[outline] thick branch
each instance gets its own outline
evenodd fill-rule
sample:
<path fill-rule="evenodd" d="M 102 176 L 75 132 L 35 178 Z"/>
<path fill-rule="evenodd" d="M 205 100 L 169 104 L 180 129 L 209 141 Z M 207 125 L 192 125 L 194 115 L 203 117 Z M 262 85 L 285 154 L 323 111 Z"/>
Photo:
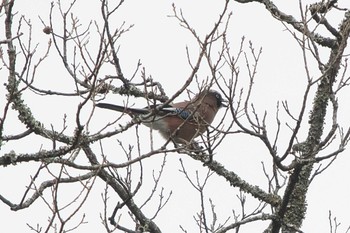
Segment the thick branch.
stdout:
<path fill-rule="evenodd" d="M 305 34 L 307 31 L 307 36 L 311 39 L 313 40 L 320 45 L 325 47 L 334 48 L 337 44 L 337 40 L 326 37 L 321 36 L 321 35 L 314 32 L 310 32 L 305 28 L 303 23 L 297 20 L 291 15 L 286 14 L 277 8 L 277 6 L 270 0 L 235 0 L 240 3 L 258 2 L 264 4 L 265 8 L 270 12 L 272 16 L 278 20 L 286 23 L 290 25 L 295 29 L 301 33 Z"/>
<path fill-rule="evenodd" d="M 342 39 L 337 47 L 334 47 L 331 51 L 329 60 L 326 66 L 325 74 L 321 80 L 316 93 L 313 104 L 313 108 L 310 115 L 309 122 L 310 125 L 308 135 L 301 153 L 304 158 L 313 158 L 317 155 L 323 132 L 323 126 L 325 123 L 326 112 L 328 103 L 333 93 L 332 88 L 340 68 L 342 56 L 347 45 L 347 40 L 350 34 L 350 12 L 347 12 L 345 18 L 340 26 L 339 33 Z M 278 217 L 283 220 L 282 222 L 299 229 L 305 216 L 306 208 L 306 196 L 308 189 L 309 180 L 313 167 L 313 163 L 309 163 L 309 164 L 297 166 L 290 177 L 282 203 L 278 211 Z M 273 221 L 272 228 L 272 233 L 278 233 L 282 225 L 280 221 Z M 287 231 L 291 229 L 283 229 Z"/>
<path fill-rule="evenodd" d="M 244 180 L 240 178 L 237 174 L 232 171 L 227 170 L 224 166 L 214 160 L 206 161 L 207 156 L 200 154 L 202 155 L 194 155 L 190 154 L 191 157 L 195 159 L 203 162 L 205 166 L 209 168 L 218 175 L 224 177 L 232 186 L 237 187 L 244 192 L 251 194 L 252 196 L 275 207 L 280 205 L 281 201 L 280 197 L 278 196 L 264 191 L 257 186 L 254 186 L 248 183 Z"/>

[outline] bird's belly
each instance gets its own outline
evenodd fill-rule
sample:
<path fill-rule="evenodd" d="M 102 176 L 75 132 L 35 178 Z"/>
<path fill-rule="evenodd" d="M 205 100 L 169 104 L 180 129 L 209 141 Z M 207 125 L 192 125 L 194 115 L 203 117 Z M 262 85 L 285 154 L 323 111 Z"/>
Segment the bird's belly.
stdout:
<path fill-rule="evenodd" d="M 202 124 L 196 122 L 186 121 L 177 117 L 171 117 L 167 116 L 166 118 L 160 118 L 150 122 L 143 122 L 143 124 L 155 130 L 158 130 L 162 136 L 166 139 L 172 138 L 175 142 L 180 143 L 187 143 L 204 132 L 205 132 L 206 126 Z"/>

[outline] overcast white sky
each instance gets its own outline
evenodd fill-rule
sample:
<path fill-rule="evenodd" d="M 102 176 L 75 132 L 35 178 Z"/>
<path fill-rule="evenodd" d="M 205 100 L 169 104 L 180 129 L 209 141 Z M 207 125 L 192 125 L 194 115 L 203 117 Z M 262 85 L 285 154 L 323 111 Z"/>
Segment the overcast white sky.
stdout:
<path fill-rule="evenodd" d="M 288 100 L 293 112 L 298 112 L 306 82 L 304 66 L 301 56 L 301 50 L 289 32 L 285 30 L 284 26 L 271 16 L 261 4 L 254 3 L 246 4 L 231 3 L 229 10 L 233 12 L 228 35 L 232 49 L 237 52 L 243 36 L 247 39 L 244 48 L 248 52 L 248 40 L 252 42 L 257 51 L 262 46 L 262 54 L 252 99 L 258 112 L 262 114 L 266 109 L 270 118 L 269 123 L 272 133 L 275 128 L 274 119 L 277 100 Z M 171 1 L 143 1 L 127 0 L 114 19 L 115 25 L 121 25 L 124 20 L 126 25 L 135 24 L 132 30 L 121 38 L 119 55 L 124 74 L 127 78 L 134 73 L 137 62 L 140 59 L 148 74 L 161 83 L 169 96 L 181 87 L 191 72 L 186 56 L 186 45 L 195 56 L 198 51 L 194 38 L 171 17 L 172 11 Z M 329 232 L 328 211 L 332 212 L 342 224 L 340 232 L 344 232 L 350 224 L 348 213 L 350 205 L 350 187 L 344 180 L 350 176 L 350 163 L 349 150 L 341 154 L 330 168 L 315 179 L 310 188 L 308 196 L 308 211 L 302 230 L 306 232 Z M 169 154 L 167 158 L 166 171 L 160 185 L 165 187 L 165 193 L 174 192 L 171 200 L 155 221 L 164 232 L 181 232 L 179 224 L 190 232 L 198 232 L 192 216 L 199 210 L 199 194 L 194 190 L 179 171 L 180 167 L 179 157 L 183 159 L 190 174 L 194 177 L 196 169 L 203 175 L 207 170 L 199 163 L 178 154 Z M 252 184 L 257 185 L 266 190 L 267 182 L 262 170 L 261 161 L 270 166 L 271 159 L 263 145 L 252 140 L 247 136 L 236 136 L 224 142 L 223 146 L 218 149 L 216 159 Z M 194 1 L 179 0 L 175 2 L 177 8 L 183 10 L 184 16 L 202 37 L 211 29 L 223 6 L 223 1 L 198 0 Z M 77 99 L 75 103 L 67 100 L 48 97 L 31 97 L 27 103 L 42 122 L 46 125 L 61 125 L 64 112 L 68 115 L 67 120 L 74 124 Z M 48 208 L 40 201 L 29 209 L 18 212 L 10 212 L 8 207 L 0 202 L 0 216 L 6 216 L 1 226 L 3 232 L 30 232 L 25 223 L 46 225 Z M 12 201 L 18 203 L 34 169 L 26 164 L 21 164 L 15 167 L 0 168 L 0 195 L 13 196 Z M 48 1 L 34 0 L 32 1 L 17 1 L 15 5 L 18 15 L 25 15 L 32 20 L 34 34 L 33 39 L 39 43 L 38 52 L 43 52 L 49 36 L 41 32 L 43 27 L 37 16 L 40 15 L 47 23 L 50 5 Z M 236 198 L 237 189 L 231 188 L 222 178 L 212 178 L 208 184 L 207 198 L 211 197 L 215 203 L 220 221 L 223 221 L 232 214 L 232 209 L 239 204 Z M 55 90 L 74 91 L 74 86 L 57 62 L 54 51 L 39 70 L 37 83 L 40 87 Z M 80 228 L 77 232 L 96 231 L 101 228 L 99 214 L 103 209 L 100 194 L 104 188 L 101 184 L 97 184 L 85 207 L 89 224 Z M 91 20 L 100 20 L 99 1 L 79 1 L 72 12 L 85 24 Z M 1 154 L 11 150 L 22 152 L 36 152 L 42 143 L 28 140 L 15 148 L 10 144 L 3 147 Z M 339 118 L 344 127 L 349 126 L 349 96 L 343 93 L 339 105 Z M 300 17 L 298 1 L 285 1 L 289 3 L 278 3 L 279 7 L 287 13 Z M 115 114 L 108 112 L 97 112 L 94 121 L 104 124 L 114 119 Z M 144 166 L 150 173 L 152 168 L 158 171 L 163 155 L 146 161 Z M 258 222 L 246 228 L 242 228 L 242 232 L 258 232 L 265 228 L 267 223 Z M 126 143 L 135 140 L 134 129 L 119 138 Z M 314 62 L 310 62 L 311 76 L 318 77 L 319 73 Z M 337 11 L 340 16 L 332 15 L 332 22 L 335 27 L 344 13 Z M 339 0 L 339 7 L 350 8 L 350 2 L 346 0 Z M 287 144 L 283 141 L 289 136 L 288 130 L 284 129 L 285 135 L 281 135 L 281 148 Z M 122 103 L 122 97 L 109 95 L 108 100 Z M 258 202 L 248 196 L 250 203 L 249 208 L 254 208 Z M 244 59 L 240 66 L 242 76 L 246 73 Z M 7 129 L 10 133 L 20 132 L 24 128 Z M 209 75 L 204 67 L 199 73 L 204 77 Z M 147 129 L 140 125 L 140 133 L 148 134 Z M 156 135 L 156 144 L 161 146 L 162 140 Z M 110 139 L 104 146 L 115 143 L 115 139 Z M 0 70 L 4 82 L 7 74 Z M 126 214 L 121 223 L 125 225 L 127 218 Z M 111 74 L 114 70 L 105 70 L 105 74 Z M 0 102 L 2 108 L 4 99 L 2 94 Z M 93 47 L 93 35 L 89 46 Z M 3 33 L 3 19 L 0 26 Z M 115 196 L 110 200 L 119 201 Z M 58 29 L 60 24 L 59 19 L 56 24 Z M 180 101 L 187 96 L 179 96 Z M 302 1 L 306 4 L 314 1 Z M 145 188 L 146 193 L 151 192 Z M 328 58 L 326 54 L 324 61 Z"/>

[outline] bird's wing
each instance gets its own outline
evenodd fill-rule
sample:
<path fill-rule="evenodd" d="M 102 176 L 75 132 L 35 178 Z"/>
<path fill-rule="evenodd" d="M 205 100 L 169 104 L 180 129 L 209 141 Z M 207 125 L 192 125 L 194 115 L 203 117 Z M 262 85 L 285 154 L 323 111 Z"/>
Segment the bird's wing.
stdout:
<path fill-rule="evenodd" d="M 104 103 L 99 103 L 95 105 L 98 107 L 126 113 L 132 115 L 143 115 L 148 114 L 150 113 L 150 109 L 148 107 L 144 108 L 130 108 L 122 106 L 112 104 Z M 192 116 L 192 112 L 187 109 L 185 109 L 180 107 L 176 107 L 171 105 L 167 105 L 160 110 L 159 114 L 162 115 L 175 115 L 185 120 L 189 120 Z M 152 107 L 162 106 L 161 105 L 160 103 L 159 105 L 153 106 Z"/>

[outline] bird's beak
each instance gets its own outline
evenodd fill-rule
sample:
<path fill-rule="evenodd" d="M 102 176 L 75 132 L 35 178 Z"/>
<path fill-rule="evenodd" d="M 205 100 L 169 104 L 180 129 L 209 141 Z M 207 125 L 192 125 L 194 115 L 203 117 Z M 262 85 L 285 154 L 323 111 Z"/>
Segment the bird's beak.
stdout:
<path fill-rule="evenodd" d="M 222 106 L 227 108 L 228 107 L 228 103 L 230 103 L 226 100 L 222 100 L 221 104 Z"/>

